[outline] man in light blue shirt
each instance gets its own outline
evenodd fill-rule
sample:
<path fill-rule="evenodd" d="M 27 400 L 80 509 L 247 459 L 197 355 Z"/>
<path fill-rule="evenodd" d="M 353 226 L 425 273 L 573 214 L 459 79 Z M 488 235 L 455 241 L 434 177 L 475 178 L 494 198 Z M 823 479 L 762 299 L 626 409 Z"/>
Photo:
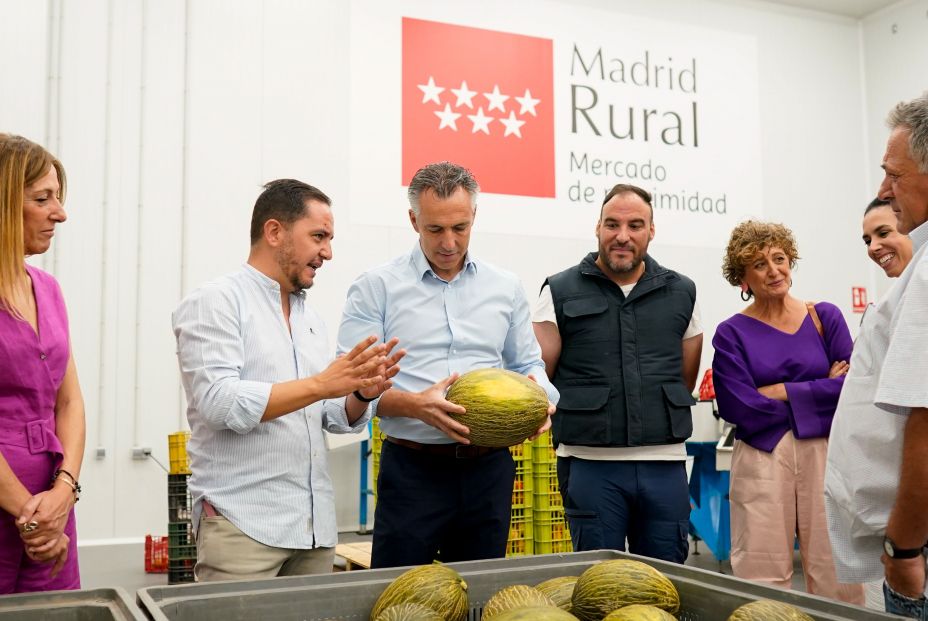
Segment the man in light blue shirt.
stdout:
<path fill-rule="evenodd" d="M 372 568 L 424 564 L 438 558 L 443 562 L 504 557 L 508 537 L 514 469 L 509 451 L 469 445 L 468 429 L 448 416 L 465 410 L 443 398 L 446 390 L 459 374 L 484 367 L 505 368 L 534 378 L 546 391 L 552 403 L 559 397 L 545 374 L 540 348 L 533 333 L 527 300 L 517 276 L 472 257 L 468 250 L 479 188 L 469 170 L 444 161 L 421 168 L 409 184 L 410 222 L 420 238 L 412 251 L 359 277 L 349 290 L 338 340 L 339 351 L 347 351 L 362 335 L 375 334 L 383 341 L 399 338 L 408 349 L 403 366 L 394 379 L 394 386 L 372 404 L 387 437 L 383 447 L 373 539 Z M 554 405 L 549 406 L 549 419 L 538 432 L 548 429 Z"/>
<path fill-rule="evenodd" d="M 192 519 L 197 545 L 197 581 L 255 578 L 331 571 L 337 535 L 334 501 L 322 429 L 341 434 L 362 429 L 369 418 L 367 402 L 387 389 L 403 351 L 389 355 L 397 341 L 374 345 L 376 339 L 365 334 L 347 355 L 332 361 L 324 323 L 306 302 L 306 292 L 324 262 L 332 258 L 334 224 L 329 198 L 318 189 L 293 179 L 271 181 L 256 201 L 251 224 L 251 249 L 247 263 L 235 272 L 194 290 L 180 303 L 173 316 L 179 363 L 187 399 L 191 437 L 188 448 L 192 473 L 189 481 L 194 507 Z"/>

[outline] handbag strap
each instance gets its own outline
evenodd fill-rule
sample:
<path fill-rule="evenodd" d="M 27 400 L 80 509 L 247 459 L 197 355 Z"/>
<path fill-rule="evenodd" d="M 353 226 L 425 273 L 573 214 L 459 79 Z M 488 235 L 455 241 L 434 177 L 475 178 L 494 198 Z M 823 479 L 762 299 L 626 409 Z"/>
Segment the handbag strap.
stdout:
<path fill-rule="evenodd" d="M 824 342 L 824 332 L 822 323 L 815 308 L 814 303 L 810 302 L 805 302 L 809 314 L 818 333 Z"/>

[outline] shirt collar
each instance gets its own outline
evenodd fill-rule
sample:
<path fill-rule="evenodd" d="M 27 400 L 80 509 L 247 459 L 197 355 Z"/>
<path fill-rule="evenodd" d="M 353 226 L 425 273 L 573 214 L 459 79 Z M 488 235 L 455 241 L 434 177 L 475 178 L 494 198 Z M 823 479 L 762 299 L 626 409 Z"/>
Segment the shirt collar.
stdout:
<path fill-rule="evenodd" d="M 928 221 L 920 225 L 910 232 L 909 236 L 913 245 L 913 250 L 917 252 L 928 240 Z"/>
<path fill-rule="evenodd" d="M 441 279 L 432 269 L 425 256 L 418 241 L 417 240 L 411 253 L 411 262 L 417 276 L 421 280 L 426 274 L 430 274 L 437 278 Z M 477 268 L 476 261 L 472 258 L 472 254 L 469 250 L 465 257 L 465 261 L 463 269 L 459 274 L 470 270 L 475 272 Z"/>
<path fill-rule="evenodd" d="M 263 288 L 273 293 L 277 296 L 281 294 L 281 289 L 279 283 L 248 263 L 244 263 L 243 270 L 247 276 L 256 282 Z M 305 298 L 306 290 L 298 290 L 300 291 L 290 294 L 300 298 Z"/>

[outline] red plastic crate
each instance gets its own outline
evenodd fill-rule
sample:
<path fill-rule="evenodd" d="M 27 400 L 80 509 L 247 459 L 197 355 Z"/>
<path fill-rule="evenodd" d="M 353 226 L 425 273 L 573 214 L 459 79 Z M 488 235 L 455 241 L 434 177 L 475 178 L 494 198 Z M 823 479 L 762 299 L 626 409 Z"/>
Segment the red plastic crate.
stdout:
<path fill-rule="evenodd" d="M 168 537 L 164 536 L 156 536 L 146 535 L 145 542 L 145 573 L 168 573 Z"/>

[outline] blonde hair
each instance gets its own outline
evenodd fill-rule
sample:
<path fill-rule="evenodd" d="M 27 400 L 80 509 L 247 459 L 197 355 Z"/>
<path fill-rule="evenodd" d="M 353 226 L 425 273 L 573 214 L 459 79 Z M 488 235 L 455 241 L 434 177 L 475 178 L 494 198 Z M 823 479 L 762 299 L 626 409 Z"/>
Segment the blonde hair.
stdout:
<path fill-rule="evenodd" d="M 20 136 L 0 132 L 0 308 L 19 316 L 18 311 L 13 307 L 12 302 L 17 284 L 25 277 L 25 253 L 23 223 L 23 206 L 25 189 L 40 180 L 53 166 L 56 170 L 60 185 L 59 200 L 64 201 L 66 190 L 66 179 L 62 164 L 43 147 Z"/>
<path fill-rule="evenodd" d="M 791 269 L 795 267 L 796 262 L 799 258 L 797 246 L 792 233 L 788 228 L 781 224 L 748 220 L 736 226 L 732 231 L 723 262 L 722 270 L 724 278 L 733 286 L 740 286 L 743 280 L 748 263 L 760 252 L 770 247 L 780 248 L 789 257 Z"/>

